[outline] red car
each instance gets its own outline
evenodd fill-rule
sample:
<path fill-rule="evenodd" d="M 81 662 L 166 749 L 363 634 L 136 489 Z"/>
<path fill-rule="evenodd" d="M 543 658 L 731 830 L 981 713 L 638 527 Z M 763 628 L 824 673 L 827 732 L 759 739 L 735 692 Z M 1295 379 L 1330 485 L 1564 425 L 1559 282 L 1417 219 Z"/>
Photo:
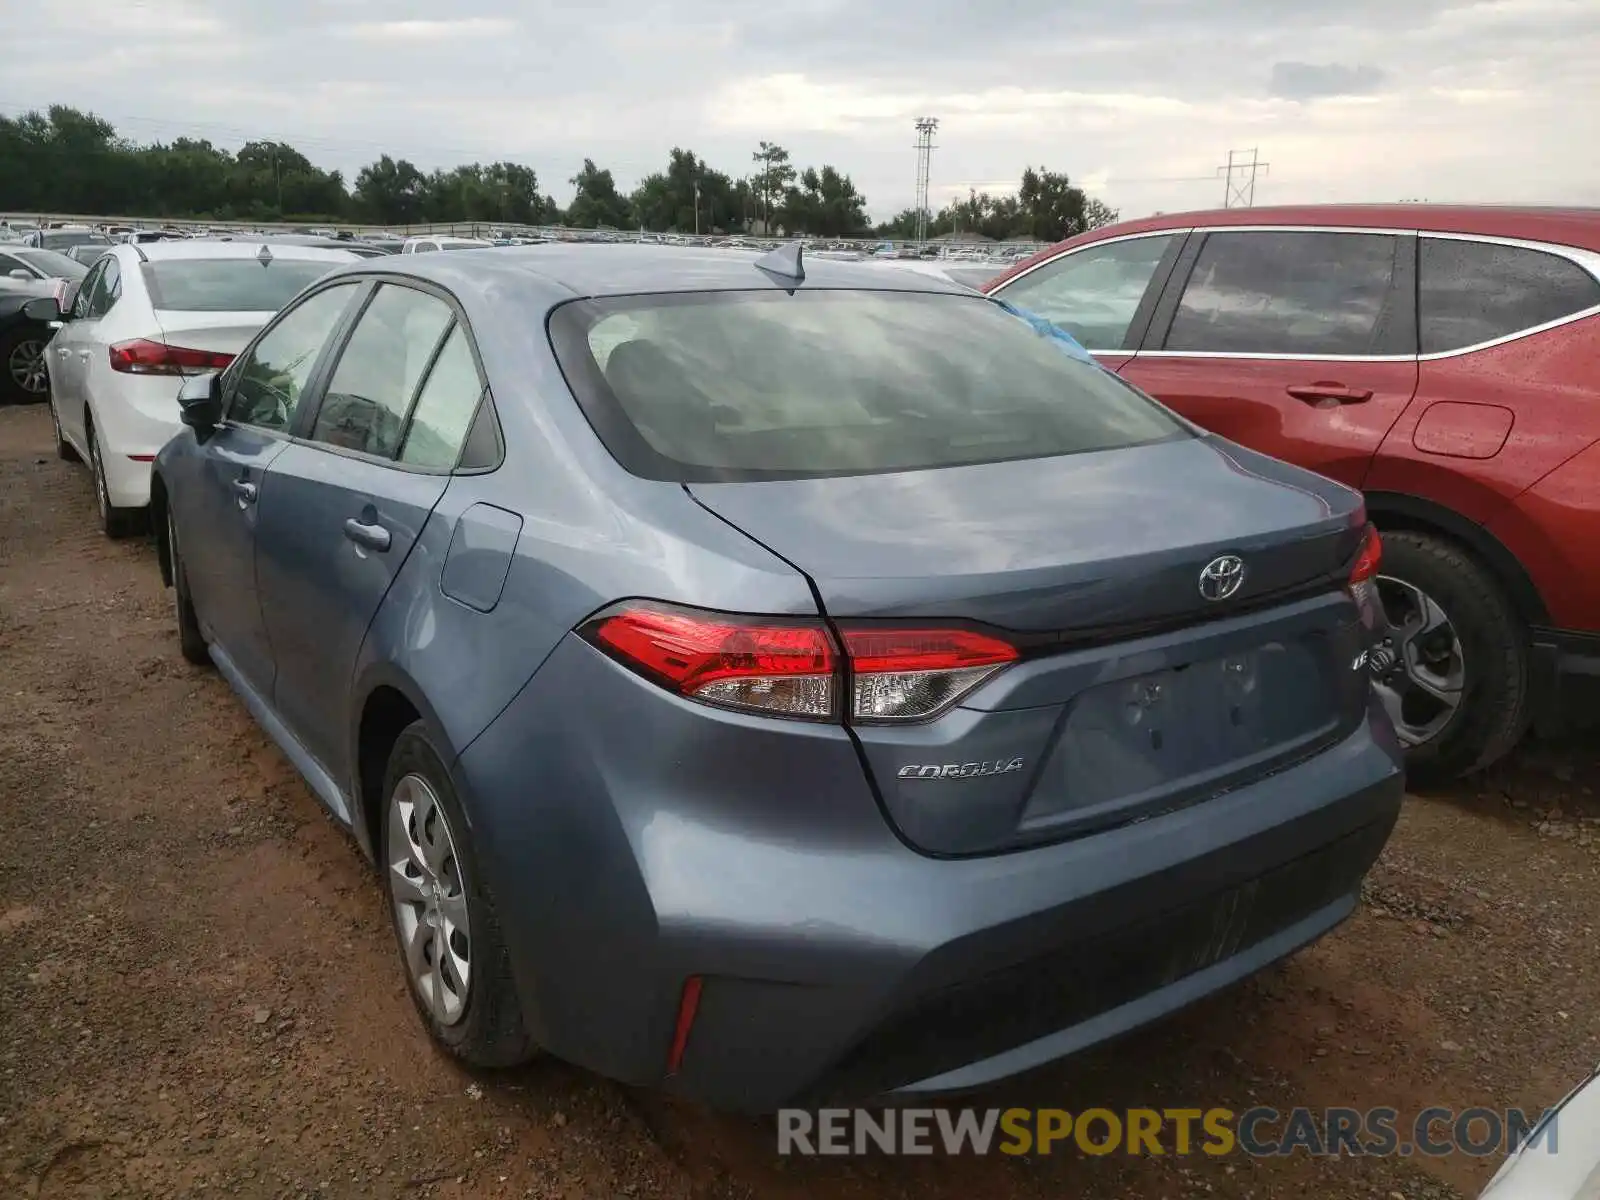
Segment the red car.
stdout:
<path fill-rule="evenodd" d="M 1579 685 L 1600 683 L 1600 210 L 1402 205 L 1238 209 L 1170 215 L 1122 223 L 1070 239 L 1019 264 L 983 288 L 1068 330 L 1105 365 L 1202 427 L 1361 489 L 1385 542 L 1380 590 L 1394 631 L 1374 660 L 1374 677 L 1420 780 L 1452 777 L 1488 765 L 1512 747 L 1531 722 L 1553 729 L 1600 708 L 1578 700 Z"/>

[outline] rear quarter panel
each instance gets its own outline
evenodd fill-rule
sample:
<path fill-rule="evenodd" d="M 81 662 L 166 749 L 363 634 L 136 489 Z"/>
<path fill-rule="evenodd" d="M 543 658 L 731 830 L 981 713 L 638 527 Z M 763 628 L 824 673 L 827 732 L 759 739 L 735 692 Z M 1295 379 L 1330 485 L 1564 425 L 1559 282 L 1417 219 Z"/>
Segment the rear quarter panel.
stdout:
<path fill-rule="evenodd" d="M 1571 630 L 1600 633 L 1600 441 L 1596 441 L 1544 477 L 1503 510 L 1489 528 L 1521 561 L 1543 598 L 1552 626 Z M 1590 402 L 1600 408 L 1600 396 Z"/>
<path fill-rule="evenodd" d="M 1470 354 L 1420 361 L 1416 396 L 1382 443 L 1364 482 L 1366 490 L 1405 493 L 1437 502 L 1479 524 L 1489 525 L 1524 491 L 1600 438 L 1600 316 L 1596 316 Z M 1488 458 L 1434 452 L 1442 440 L 1417 434 L 1432 408 L 1440 402 L 1510 410 L 1513 421 L 1502 446 Z M 1430 424 L 1462 423 L 1455 416 L 1441 422 L 1437 413 Z"/>

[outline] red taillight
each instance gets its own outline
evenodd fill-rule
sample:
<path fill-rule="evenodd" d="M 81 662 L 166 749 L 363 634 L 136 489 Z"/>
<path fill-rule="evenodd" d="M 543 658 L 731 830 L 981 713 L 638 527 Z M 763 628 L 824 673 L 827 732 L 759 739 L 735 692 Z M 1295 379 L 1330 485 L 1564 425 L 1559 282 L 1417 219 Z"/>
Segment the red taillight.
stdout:
<path fill-rule="evenodd" d="M 1016 647 L 991 635 L 965 629 L 861 627 L 841 631 L 852 670 L 852 718 L 861 721 L 907 720 L 925 718 L 947 707 L 1000 668 L 1020 658 Z"/>
<path fill-rule="evenodd" d="M 234 356 L 229 353 L 193 349 L 142 339 L 113 344 L 108 350 L 111 369 L 124 373 L 162 375 L 187 375 L 222 369 L 228 366 Z"/>
<path fill-rule="evenodd" d="M 631 604 L 594 622 L 589 631 L 591 639 L 625 663 L 681 694 L 719 704 L 813 718 L 834 716 L 836 655 L 828 632 L 816 622 L 795 622 L 691 612 L 658 605 Z"/>
<path fill-rule="evenodd" d="M 1348 582 L 1351 587 L 1370 581 L 1377 575 L 1381 561 L 1382 550 L 1380 537 L 1375 527 L 1369 523 L 1365 529 L 1363 539 L 1352 566 Z"/>
<path fill-rule="evenodd" d="M 695 1019 L 703 988 L 703 979 L 699 976 L 691 976 L 685 982 L 680 999 L 680 1006 L 675 1024 L 673 1040 L 669 1048 L 666 1072 L 668 1076 L 676 1075 L 680 1069 L 691 1030 Z"/>
<path fill-rule="evenodd" d="M 838 720 L 845 666 L 849 669 L 850 717 L 859 722 L 925 719 L 945 709 L 1003 666 L 1019 659 L 1017 647 L 989 634 L 961 628 L 861 626 L 841 630 L 845 651 L 842 659 L 826 626 L 815 620 L 732 616 L 632 601 L 598 617 L 583 629 L 586 637 L 619 661 L 681 695 L 728 707 L 796 717 Z"/>

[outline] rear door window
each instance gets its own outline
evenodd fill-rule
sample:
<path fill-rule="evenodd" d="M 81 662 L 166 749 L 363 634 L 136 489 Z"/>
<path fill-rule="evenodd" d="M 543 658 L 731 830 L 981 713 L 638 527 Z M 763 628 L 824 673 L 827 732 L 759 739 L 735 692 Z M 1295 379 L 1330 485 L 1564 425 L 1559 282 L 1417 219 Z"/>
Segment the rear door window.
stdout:
<path fill-rule="evenodd" d="M 105 261 L 85 315 L 89 320 L 104 316 L 121 296 L 120 264 L 114 256 L 108 256 Z"/>
<path fill-rule="evenodd" d="M 400 462 L 433 470 L 449 470 L 457 464 L 483 393 L 483 385 L 464 329 L 458 324 L 452 330 L 434 362 L 416 402 L 399 456 Z"/>
<path fill-rule="evenodd" d="M 454 315 L 446 303 L 429 293 L 386 283 L 379 287 L 363 312 L 341 354 L 319 408 L 311 435 L 313 441 L 382 458 L 394 458 L 400 447 L 408 415 L 419 384 L 432 363 Z"/>
<path fill-rule="evenodd" d="M 1283 231 L 1212 232 L 1205 238 L 1163 344 L 1166 351 L 1301 356 L 1371 356 L 1414 353 L 1414 345 L 1406 345 L 1415 300 L 1401 283 L 1402 238 L 1385 234 Z"/>
<path fill-rule="evenodd" d="M 1103 351 L 1123 349 L 1134 317 L 1166 253 L 1175 246 L 1181 235 L 1174 234 L 1130 239 L 1094 245 L 1064 255 L 1033 270 L 996 290 L 1010 303 L 1043 316 L 1072 335 L 1085 348 Z"/>
<path fill-rule="evenodd" d="M 1580 265 L 1560 255 L 1530 248 L 1478 241 L 1424 236 L 1421 242 L 1420 271 L 1420 333 L 1422 354 L 1447 352 L 1504 338 L 1600 306 L 1600 282 Z"/>
<path fill-rule="evenodd" d="M 980 295 L 894 291 L 764 290 L 619 297 L 573 302 L 557 308 L 550 322 L 552 341 L 568 382 L 607 447 L 630 471 L 653 478 L 695 481 L 811 477 L 922 469 L 1105 450 L 1190 435 L 1172 415 L 1109 372 L 1065 352 L 1059 342 Z"/>

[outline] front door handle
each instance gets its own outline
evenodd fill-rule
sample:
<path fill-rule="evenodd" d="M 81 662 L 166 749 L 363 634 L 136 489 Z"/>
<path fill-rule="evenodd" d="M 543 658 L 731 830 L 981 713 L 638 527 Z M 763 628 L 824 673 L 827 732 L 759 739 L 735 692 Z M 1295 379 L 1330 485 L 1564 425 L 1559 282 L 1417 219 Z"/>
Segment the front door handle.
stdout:
<path fill-rule="evenodd" d="M 237 479 L 232 482 L 231 487 L 237 498 L 241 508 L 256 501 L 258 493 L 257 485 L 245 479 Z"/>
<path fill-rule="evenodd" d="M 1285 389 L 1289 395 L 1304 402 L 1315 405 L 1330 402 L 1336 404 L 1362 403 L 1370 400 L 1374 394 L 1371 389 L 1354 388 L 1335 382 L 1318 382 L 1305 385 L 1290 385 Z"/>
<path fill-rule="evenodd" d="M 64 347 L 60 347 L 57 351 L 58 357 L 65 359 L 69 358 L 71 354 L 70 348 Z"/>
<path fill-rule="evenodd" d="M 344 535 L 358 546 L 381 552 L 387 551 L 391 544 L 391 536 L 388 530 L 379 524 L 364 522 L 356 518 L 349 518 L 344 524 Z"/>

